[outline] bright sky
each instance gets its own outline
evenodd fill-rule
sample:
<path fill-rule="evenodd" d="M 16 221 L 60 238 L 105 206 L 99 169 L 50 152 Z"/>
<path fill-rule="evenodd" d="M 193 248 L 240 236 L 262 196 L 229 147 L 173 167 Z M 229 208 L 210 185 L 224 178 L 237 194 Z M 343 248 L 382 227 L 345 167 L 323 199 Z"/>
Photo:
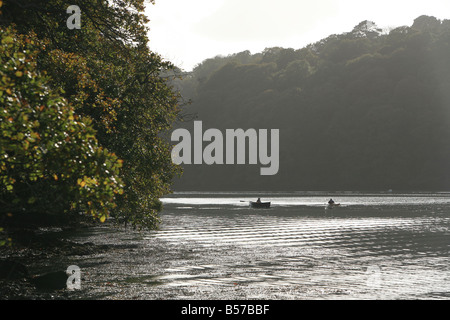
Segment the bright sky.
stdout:
<path fill-rule="evenodd" d="M 450 0 L 374 0 L 370 1 L 354 0 L 185 0 L 156 0 L 156 5 L 147 4 L 147 11 L 150 21 L 150 48 L 186 71 L 190 71 L 197 64 L 208 58 L 218 55 L 226 55 L 248 50 L 253 54 L 260 52 L 266 48 L 275 46 L 298 49 L 333 34 L 351 31 L 360 22 L 366 20 L 374 21 L 379 27 L 395 27 L 412 24 L 414 19 L 421 15 L 429 15 L 441 19 L 450 19 Z"/>

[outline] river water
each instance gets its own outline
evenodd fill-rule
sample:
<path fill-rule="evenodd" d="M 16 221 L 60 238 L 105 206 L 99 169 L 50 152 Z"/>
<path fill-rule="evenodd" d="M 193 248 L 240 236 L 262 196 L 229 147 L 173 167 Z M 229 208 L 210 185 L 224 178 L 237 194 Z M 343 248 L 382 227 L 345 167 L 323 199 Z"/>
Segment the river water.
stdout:
<path fill-rule="evenodd" d="M 162 221 L 160 231 L 134 232 L 101 227 L 88 230 L 85 234 L 78 234 L 73 240 L 110 245 L 113 250 L 88 257 L 72 257 L 64 263 L 78 265 L 82 271 L 82 290 L 77 293 L 77 298 L 102 299 L 263 299 L 288 300 L 313 299 L 448 299 L 450 295 L 450 270 L 449 255 L 450 233 L 450 193 L 375 193 L 371 194 L 350 192 L 330 193 L 315 192 L 265 193 L 176 193 L 162 200 L 165 206 L 161 215 Z M 248 201 L 258 198 L 273 203 L 270 209 L 249 209 Z M 330 197 L 342 206 L 326 211 L 325 205 Z"/>

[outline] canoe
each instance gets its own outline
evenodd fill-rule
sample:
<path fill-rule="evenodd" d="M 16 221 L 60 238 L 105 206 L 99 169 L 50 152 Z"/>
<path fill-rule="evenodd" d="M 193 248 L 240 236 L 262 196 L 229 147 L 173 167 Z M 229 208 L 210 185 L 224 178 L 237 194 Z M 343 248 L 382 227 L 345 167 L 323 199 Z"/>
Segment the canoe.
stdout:
<path fill-rule="evenodd" d="M 249 204 L 251 208 L 270 208 L 271 202 L 256 202 L 250 201 Z"/>
<path fill-rule="evenodd" d="M 340 206 L 340 202 L 339 204 L 329 204 L 324 208 L 327 209 L 334 209 L 332 208 L 336 207 Z"/>

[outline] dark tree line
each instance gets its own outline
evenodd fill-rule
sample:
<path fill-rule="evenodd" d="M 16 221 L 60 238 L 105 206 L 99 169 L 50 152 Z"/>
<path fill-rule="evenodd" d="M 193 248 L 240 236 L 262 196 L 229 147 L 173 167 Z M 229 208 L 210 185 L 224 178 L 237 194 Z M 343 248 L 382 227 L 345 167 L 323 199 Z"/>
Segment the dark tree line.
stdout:
<path fill-rule="evenodd" d="M 194 103 L 184 112 L 198 115 L 197 120 L 203 120 L 203 128 L 268 128 L 280 128 L 280 171 L 276 176 L 259 176 L 259 166 L 184 165 L 184 176 L 176 184 L 176 190 L 343 190 L 383 190 L 392 189 L 415 190 L 450 189 L 450 29 L 450 21 L 422 15 L 409 27 L 400 27 L 384 33 L 372 22 L 363 21 L 350 32 L 332 36 L 297 50 L 290 48 L 269 48 L 255 55 L 247 51 L 225 57 L 217 57 L 203 61 L 179 84 L 185 97 L 191 98 Z M 185 122 L 184 127 L 191 128 L 191 122 Z"/>

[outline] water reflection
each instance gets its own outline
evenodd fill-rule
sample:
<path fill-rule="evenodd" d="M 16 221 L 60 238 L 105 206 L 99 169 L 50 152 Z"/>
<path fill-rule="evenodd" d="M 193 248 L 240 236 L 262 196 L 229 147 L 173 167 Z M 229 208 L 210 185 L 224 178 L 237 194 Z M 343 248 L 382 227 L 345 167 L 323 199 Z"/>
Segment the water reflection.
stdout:
<path fill-rule="evenodd" d="M 323 197 L 273 197 L 274 207 L 268 211 L 260 211 L 244 208 L 237 197 L 191 197 L 174 199 L 167 201 L 161 230 L 148 235 L 147 239 L 157 239 L 166 245 L 193 254 L 179 265 L 171 265 L 160 278 L 165 286 L 204 289 L 214 287 L 221 293 L 220 287 L 237 287 L 249 298 L 286 298 L 290 299 L 307 298 L 311 299 L 356 298 L 441 298 L 447 296 L 450 291 L 448 254 L 450 217 L 447 213 L 450 201 L 446 196 L 415 195 L 403 196 L 374 196 L 370 197 L 350 196 L 345 197 L 347 208 L 326 215 L 322 209 Z M 190 206 L 190 210 L 182 210 L 186 205 Z M 211 296 L 221 299 L 220 294 Z M 235 207 L 241 207 L 237 214 Z M 212 204 L 220 206 L 211 208 Z"/>
<path fill-rule="evenodd" d="M 202 195 L 190 193 L 164 200 L 165 208 L 161 216 L 162 224 L 159 231 L 132 234 L 129 230 L 113 232 L 104 227 L 89 235 L 85 235 L 79 240 L 119 247 L 102 254 L 84 258 L 76 257 L 73 262 L 81 267 L 84 278 L 84 289 L 79 294 L 83 297 L 100 297 L 104 299 L 279 299 L 448 299 L 450 291 L 449 241 L 450 237 L 450 197 L 445 194 L 380 195 L 346 194 L 333 195 L 333 199 L 345 204 L 341 209 L 323 210 L 329 194 L 264 194 L 263 198 L 273 200 L 274 206 L 267 210 L 250 209 L 244 201 L 255 198 L 255 194 L 214 194 Z"/>

